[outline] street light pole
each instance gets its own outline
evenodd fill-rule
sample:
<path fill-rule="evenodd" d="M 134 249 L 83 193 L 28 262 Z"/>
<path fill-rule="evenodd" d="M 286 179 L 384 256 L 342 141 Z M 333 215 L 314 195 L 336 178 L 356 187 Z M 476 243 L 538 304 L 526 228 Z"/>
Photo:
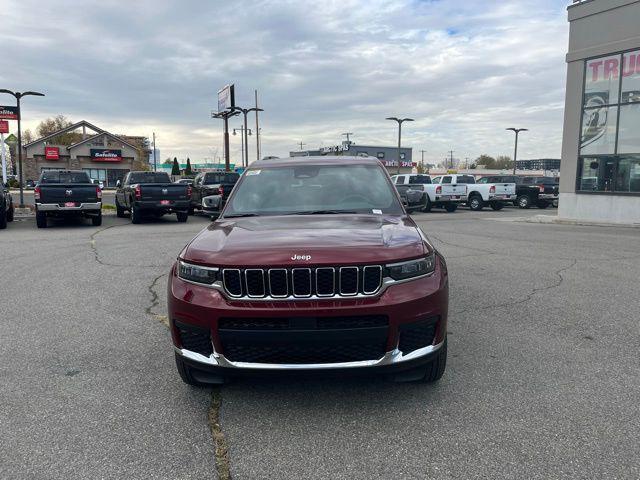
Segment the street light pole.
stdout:
<path fill-rule="evenodd" d="M 515 139 L 514 156 L 513 175 L 516 175 L 516 162 L 517 158 L 518 140 L 519 133 L 522 131 L 528 131 L 528 129 L 524 128 L 514 128 L 512 127 L 505 129 L 515 132 Z"/>
<path fill-rule="evenodd" d="M 216 113 L 212 112 L 211 115 L 212 118 L 223 119 L 224 125 L 224 138 L 223 142 L 225 159 L 225 171 L 230 171 L 230 163 L 229 140 L 228 118 L 238 114 L 238 112 L 231 110 L 226 110 L 221 112 Z"/>
<path fill-rule="evenodd" d="M 397 169 L 397 174 L 400 174 L 400 168 L 401 142 L 401 135 L 402 123 L 406 121 L 414 121 L 413 119 L 409 118 L 403 118 L 401 119 L 397 117 L 387 117 L 386 120 L 390 120 L 395 121 L 398 123 L 398 146 Z"/>
<path fill-rule="evenodd" d="M 255 107 L 249 108 L 247 109 L 238 107 L 234 107 L 234 111 L 241 112 L 244 117 L 244 157 L 246 160 L 246 165 L 243 164 L 243 167 L 248 167 L 249 160 L 248 145 L 248 139 L 247 135 L 248 129 L 247 120 L 247 116 L 249 112 L 257 112 L 263 111 L 265 110 Z"/>
<path fill-rule="evenodd" d="M 0 93 L 7 93 L 15 97 L 17 102 L 18 142 L 18 151 L 19 173 L 20 202 L 19 207 L 24 209 L 24 195 L 23 182 L 24 174 L 23 176 L 22 153 L 21 130 L 21 122 L 20 99 L 24 96 L 32 95 L 33 96 L 46 96 L 42 93 L 32 91 L 22 92 L 15 92 L 5 89 L 0 89 Z"/>

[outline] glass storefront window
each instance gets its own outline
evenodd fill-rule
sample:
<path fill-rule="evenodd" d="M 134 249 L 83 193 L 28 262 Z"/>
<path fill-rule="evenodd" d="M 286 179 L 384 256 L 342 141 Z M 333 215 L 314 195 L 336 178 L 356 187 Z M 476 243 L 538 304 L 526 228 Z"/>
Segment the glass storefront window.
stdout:
<path fill-rule="evenodd" d="M 615 153 L 617 114 L 618 107 L 602 107 L 598 108 L 589 108 L 584 110 L 582 124 L 580 144 L 582 154 L 611 154 Z"/>
<path fill-rule="evenodd" d="M 622 105 L 620 108 L 620 116 L 618 138 L 618 153 L 640 153 L 640 103 L 636 104 Z"/>
<path fill-rule="evenodd" d="M 616 178 L 615 190 L 623 192 L 640 192 L 640 155 L 638 156 L 620 157 L 618 164 L 618 168 Z"/>
<path fill-rule="evenodd" d="M 623 54 L 623 68 L 622 89 L 621 102 L 624 103 L 640 102 L 640 50 Z"/>
<path fill-rule="evenodd" d="M 590 191 L 609 192 L 613 191 L 613 187 L 616 161 L 616 157 L 583 157 L 581 160 L 581 175 L 579 179 L 579 190 L 584 191 Z"/>
<path fill-rule="evenodd" d="M 610 56 L 592 59 L 586 61 L 584 103 L 584 107 L 599 107 L 603 105 L 614 104 L 618 103 L 619 78 L 620 68 L 620 55 L 614 55 Z"/>

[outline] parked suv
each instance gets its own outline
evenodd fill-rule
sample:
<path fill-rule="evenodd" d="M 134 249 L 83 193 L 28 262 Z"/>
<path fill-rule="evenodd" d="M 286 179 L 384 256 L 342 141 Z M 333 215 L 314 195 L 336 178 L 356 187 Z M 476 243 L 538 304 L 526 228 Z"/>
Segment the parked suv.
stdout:
<path fill-rule="evenodd" d="M 14 207 L 12 197 L 9 191 L 8 185 L 0 185 L 0 229 L 5 229 L 8 222 L 12 222 L 14 218 Z"/>
<path fill-rule="evenodd" d="M 398 380 L 436 381 L 444 374 L 447 352 L 448 275 L 445 260 L 406 212 L 384 166 L 376 158 L 339 156 L 272 159 L 253 162 L 237 183 L 219 218 L 195 237 L 180 253 L 170 272 L 168 287 L 168 310 L 178 372 L 187 384 L 221 383 L 226 377 L 244 373 L 337 371 L 388 373 Z"/>

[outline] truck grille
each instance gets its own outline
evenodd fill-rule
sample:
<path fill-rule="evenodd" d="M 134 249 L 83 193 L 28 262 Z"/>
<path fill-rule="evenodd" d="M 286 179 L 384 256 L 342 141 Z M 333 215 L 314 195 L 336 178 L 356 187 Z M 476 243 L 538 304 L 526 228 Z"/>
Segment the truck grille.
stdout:
<path fill-rule="evenodd" d="M 218 336 L 221 342 L 225 359 L 236 362 L 286 364 L 303 364 L 336 363 L 370 360 L 377 360 L 383 357 L 386 350 L 389 318 L 381 314 L 367 316 L 257 318 L 220 318 L 218 325 Z"/>
<path fill-rule="evenodd" d="M 222 279 L 225 292 L 232 298 L 289 298 L 332 297 L 336 296 L 345 297 L 360 295 L 374 295 L 381 289 L 383 277 L 383 268 L 377 264 L 368 266 L 348 266 L 338 267 L 254 269 L 238 269 L 228 268 L 222 270 Z"/>

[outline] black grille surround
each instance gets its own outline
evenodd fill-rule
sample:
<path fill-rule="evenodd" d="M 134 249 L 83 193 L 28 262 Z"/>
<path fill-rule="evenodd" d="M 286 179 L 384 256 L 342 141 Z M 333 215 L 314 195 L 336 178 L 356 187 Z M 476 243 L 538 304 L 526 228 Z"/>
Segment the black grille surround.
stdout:
<path fill-rule="evenodd" d="M 399 333 L 400 335 L 398 349 L 405 355 L 406 355 L 416 350 L 432 345 L 435 337 L 438 317 L 434 317 L 418 322 L 401 325 Z"/>
<path fill-rule="evenodd" d="M 220 318 L 218 326 L 218 337 L 222 345 L 222 352 L 226 359 L 233 362 L 272 364 L 323 364 L 377 360 L 385 356 L 389 324 L 388 316 L 380 315 L 366 316 L 316 317 L 248 318 Z"/>
<path fill-rule="evenodd" d="M 178 331 L 180 342 L 183 348 L 200 354 L 204 356 L 209 357 L 213 352 L 213 346 L 211 340 L 210 331 L 207 329 L 175 321 L 175 325 Z"/>
<path fill-rule="evenodd" d="M 221 269 L 222 286 L 225 293 L 231 298 L 254 299 L 281 299 L 290 298 L 301 299 L 314 297 L 321 298 L 362 296 L 373 296 L 382 289 L 384 269 L 381 265 L 367 265 L 361 266 L 272 268 L 248 268 L 244 269 L 230 268 Z"/>

